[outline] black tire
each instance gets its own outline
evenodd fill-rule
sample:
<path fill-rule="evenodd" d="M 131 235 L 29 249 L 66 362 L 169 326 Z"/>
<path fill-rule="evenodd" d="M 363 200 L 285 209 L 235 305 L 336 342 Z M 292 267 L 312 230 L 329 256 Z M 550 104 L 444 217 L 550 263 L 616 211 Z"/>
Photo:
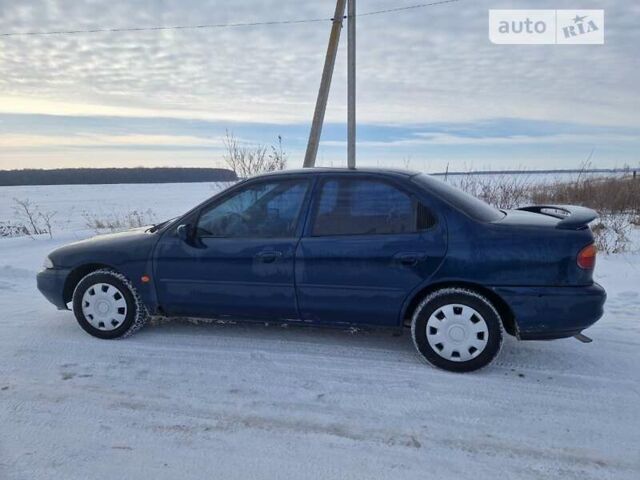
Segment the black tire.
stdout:
<path fill-rule="evenodd" d="M 90 273 L 80 280 L 73 293 L 73 312 L 80 326 L 88 333 L 97 338 L 106 339 L 126 338 L 134 333 L 144 326 L 149 316 L 146 307 L 142 302 L 135 288 L 125 276 L 112 270 L 102 269 Z M 117 289 L 126 303 L 126 314 L 123 319 L 115 329 L 105 331 L 92 325 L 83 312 L 83 297 L 87 291 L 99 284 L 111 285 Z"/>
<path fill-rule="evenodd" d="M 419 304 L 414 313 L 411 326 L 414 345 L 424 360 L 436 367 L 453 372 L 468 372 L 480 369 L 490 364 L 497 356 L 501 348 L 503 337 L 503 328 L 500 316 L 495 308 L 488 299 L 476 292 L 462 288 L 445 288 L 431 293 Z M 458 328 L 458 332 L 463 331 L 465 339 L 452 339 L 451 326 L 448 333 L 438 331 L 437 324 L 438 316 L 446 317 L 442 312 L 450 306 L 450 313 L 461 315 L 463 311 L 470 312 L 474 310 L 480 317 L 472 315 L 470 323 L 484 321 L 485 327 L 478 323 L 483 331 L 478 333 L 472 332 L 485 345 L 482 350 L 473 346 L 469 347 L 466 338 L 473 338 L 468 332 Z M 456 351 L 455 341 L 459 341 L 462 348 L 470 348 L 464 355 L 473 357 L 467 360 L 461 359 L 460 352 Z M 431 343 L 436 343 L 435 349 L 430 342 L 427 335 L 434 335 L 431 339 Z M 443 338 L 443 342 L 437 343 L 436 338 Z M 431 316 L 435 318 L 432 323 L 428 323 Z M 452 360 L 457 352 L 458 360 Z M 445 353 L 449 354 L 449 358 L 445 358 Z M 462 324 L 466 320 L 458 320 Z M 475 328 L 470 325 L 470 329 Z"/>

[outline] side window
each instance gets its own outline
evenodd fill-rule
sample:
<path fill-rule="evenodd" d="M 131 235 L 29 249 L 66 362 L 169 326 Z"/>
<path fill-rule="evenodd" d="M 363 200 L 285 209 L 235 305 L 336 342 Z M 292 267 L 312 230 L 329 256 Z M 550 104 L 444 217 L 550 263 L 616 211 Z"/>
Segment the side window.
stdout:
<path fill-rule="evenodd" d="M 324 183 L 320 200 L 318 207 L 318 215 L 326 215 L 332 212 L 336 209 L 338 199 L 337 197 L 339 184 L 337 180 L 332 180 Z"/>
<path fill-rule="evenodd" d="M 199 236 L 233 238 L 263 238 L 288 237 L 294 234 L 305 195 L 308 188 L 308 182 L 304 180 L 294 180 L 265 183 L 249 186 L 218 204 L 207 209 L 202 212 L 198 221 L 197 232 Z"/>
<path fill-rule="evenodd" d="M 408 194 L 385 182 L 374 180 L 341 179 L 324 182 L 322 187 L 312 230 L 313 236 L 342 235 L 390 234 L 414 232 L 428 228 L 433 225 L 433 218 L 423 206 L 418 206 L 417 202 Z"/>

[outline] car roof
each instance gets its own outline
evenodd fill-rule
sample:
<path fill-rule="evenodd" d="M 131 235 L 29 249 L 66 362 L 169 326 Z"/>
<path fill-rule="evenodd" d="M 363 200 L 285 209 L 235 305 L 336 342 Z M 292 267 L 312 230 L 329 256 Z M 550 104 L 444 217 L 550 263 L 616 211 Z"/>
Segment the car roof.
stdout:
<path fill-rule="evenodd" d="M 326 167 L 312 167 L 310 168 L 283 170 L 261 174 L 251 178 L 257 178 L 284 175 L 310 175 L 331 173 L 362 174 L 374 174 L 401 177 L 412 177 L 419 173 L 400 169 L 382 168 L 359 168 L 355 169 Z"/>

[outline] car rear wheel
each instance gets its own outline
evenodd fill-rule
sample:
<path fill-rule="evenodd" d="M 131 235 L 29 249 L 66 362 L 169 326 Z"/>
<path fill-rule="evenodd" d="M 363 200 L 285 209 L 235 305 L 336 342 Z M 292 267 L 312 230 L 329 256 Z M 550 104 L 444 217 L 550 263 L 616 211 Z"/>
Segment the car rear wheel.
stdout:
<path fill-rule="evenodd" d="M 415 346 L 424 359 L 436 367 L 455 372 L 467 372 L 479 369 L 491 363 L 499 353 L 503 338 L 501 317 L 488 299 L 473 291 L 461 288 L 447 288 L 433 292 L 417 307 L 412 320 L 412 335 Z"/>
<path fill-rule="evenodd" d="M 73 294 L 73 308 L 74 314 L 79 324 L 85 331 L 94 336 L 103 339 L 110 339 L 126 337 L 134 333 L 142 327 L 146 322 L 148 315 L 146 308 L 141 301 L 135 288 L 124 275 L 110 270 L 99 270 L 86 275 L 77 285 Z"/>

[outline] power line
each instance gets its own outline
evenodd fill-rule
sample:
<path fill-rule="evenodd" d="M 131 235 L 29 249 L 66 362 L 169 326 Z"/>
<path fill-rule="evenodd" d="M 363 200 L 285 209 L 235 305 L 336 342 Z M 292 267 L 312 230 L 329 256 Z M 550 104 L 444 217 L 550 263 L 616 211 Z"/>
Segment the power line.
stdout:
<path fill-rule="evenodd" d="M 86 34 L 96 33 L 132 32 L 149 31 L 172 30 L 203 29 L 245 27 L 268 25 L 279 25 L 308 23 L 325 22 L 331 19 L 323 18 L 315 19 L 293 20 L 277 21 L 255 22 L 238 23 L 216 24 L 189 25 L 167 26 L 142 27 L 122 28 L 108 28 L 85 30 L 54 31 L 44 32 L 13 32 L 0 34 L 0 36 L 32 36 Z"/>
<path fill-rule="evenodd" d="M 429 3 L 425 3 L 407 6 L 374 11 L 357 14 L 356 17 L 370 16 L 375 15 L 393 13 L 410 10 L 423 8 L 433 6 L 451 3 L 455 3 L 461 0 L 443 0 Z"/>
<path fill-rule="evenodd" d="M 36 31 L 24 32 L 16 32 L 0 33 L 0 37 L 30 36 L 71 35 L 80 34 L 111 33 L 152 31 L 175 30 L 185 30 L 229 28 L 302 24 L 332 21 L 334 19 L 325 17 L 325 18 L 298 19 L 267 21 L 226 23 L 191 25 L 157 26 L 145 27 L 115 28 L 102 28 L 83 30 L 52 31 L 40 32 Z M 433 2 L 361 13 L 355 16 L 359 17 L 395 13 L 404 11 L 457 2 L 462 0 L 443 0 Z"/>

